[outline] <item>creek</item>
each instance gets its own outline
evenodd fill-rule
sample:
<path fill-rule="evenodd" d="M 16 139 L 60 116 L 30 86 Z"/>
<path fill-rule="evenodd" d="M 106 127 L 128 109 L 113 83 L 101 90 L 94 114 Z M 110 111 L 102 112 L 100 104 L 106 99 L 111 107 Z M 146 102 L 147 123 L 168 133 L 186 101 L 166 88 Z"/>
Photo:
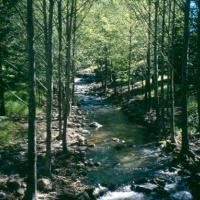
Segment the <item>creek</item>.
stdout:
<path fill-rule="evenodd" d="M 91 90 L 95 84 L 88 78 L 76 78 L 76 94 L 78 102 L 86 114 L 87 119 L 92 122 L 97 122 L 103 126 L 98 129 L 87 127 L 91 132 L 85 136 L 89 143 L 95 144 L 95 148 L 90 148 L 87 152 L 87 158 L 99 164 L 98 166 L 92 167 L 88 170 L 86 181 L 89 184 L 101 188 L 105 187 L 110 189 L 109 190 L 98 197 L 98 200 L 154 200 L 158 199 L 167 200 L 193 200 L 192 196 L 184 180 L 178 174 L 178 170 L 169 170 L 168 164 L 171 160 L 171 158 L 163 153 L 160 147 L 155 145 L 149 145 L 154 143 L 155 139 L 146 127 L 137 124 L 130 121 L 126 115 L 116 106 L 111 104 Z M 162 191 L 159 192 L 160 184 L 162 185 Z M 155 180 L 158 180 L 159 184 L 155 184 Z M 137 187 L 137 189 L 133 189 L 133 187 Z"/>

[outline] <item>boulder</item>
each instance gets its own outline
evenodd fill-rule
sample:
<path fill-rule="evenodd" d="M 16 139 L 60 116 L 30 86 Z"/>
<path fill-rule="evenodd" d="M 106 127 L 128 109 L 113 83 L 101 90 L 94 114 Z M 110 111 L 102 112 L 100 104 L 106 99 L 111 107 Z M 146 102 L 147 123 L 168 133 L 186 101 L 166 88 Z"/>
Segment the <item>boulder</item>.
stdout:
<path fill-rule="evenodd" d="M 52 190 L 52 184 L 50 180 L 46 178 L 45 178 L 38 179 L 38 183 L 37 181 L 38 185 L 38 189 L 42 191 L 48 191 Z"/>

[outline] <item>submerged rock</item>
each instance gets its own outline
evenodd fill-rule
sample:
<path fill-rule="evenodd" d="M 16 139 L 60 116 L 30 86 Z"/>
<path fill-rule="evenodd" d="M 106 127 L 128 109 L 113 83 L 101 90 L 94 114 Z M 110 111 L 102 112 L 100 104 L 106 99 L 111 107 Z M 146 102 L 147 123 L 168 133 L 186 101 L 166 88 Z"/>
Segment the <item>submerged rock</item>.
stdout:
<path fill-rule="evenodd" d="M 90 131 L 85 129 L 81 132 L 84 134 L 90 134 Z"/>
<path fill-rule="evenodd" d="M 98 129 L 102 127 L 102 125 L 96 122 L 92 122 L 91 124 L 90 122 L 90 127 Z"/>
<path fill-rule="evenodd" d="M 177 200 L 192 200 L 193 199 L 191 193 L 190 193 L 186 191 L 178 191 L 180 192 L 176 192 L 176 193 L 172 195 L 173 198 Z"/>
<path fill-rule="evenodd" d="M 135 188 L 136 192 L 140 192 L 148 194 L 156 190 L 158 187 L 156 184 L 148 183 L 146 183 L 142 185 L 136 185 Z"/>

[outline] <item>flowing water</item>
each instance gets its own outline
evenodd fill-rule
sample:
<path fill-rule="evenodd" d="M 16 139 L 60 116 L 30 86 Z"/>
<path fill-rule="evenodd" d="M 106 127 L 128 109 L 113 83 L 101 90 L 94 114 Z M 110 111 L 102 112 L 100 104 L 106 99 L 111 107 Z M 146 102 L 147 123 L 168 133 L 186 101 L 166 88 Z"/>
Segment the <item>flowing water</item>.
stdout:
<path fill-rule="evenodd" d="M 170 162 L 170 158 L 162 154 L 161 149 L 148 144 L 154 142 L 154 138 L 152 138 L 151 134 L 146 127 L 141 126 L 129 121 L 127 117 L 119 108 L 110 104 L 103 99 L 95 94 L 90 92 L 93 83 L 88 83 L 83 80 L 85 79 L 76 78 L 77 88 L 77 98 L 80 103 L 87 114 L 87 118 L 91 121 L 97 122 L 103 126 L 98 129 L 94 129 L 90 128 L 91 134 L 86 136 L 89 143 L 94 143 L 95 147 L 88 150 L 87 157 L 97 163 L 101 163 L 100 166 L 90 168 L 87 177 L 87 182 L 92 185 L 104 185 L 110 188 L 114 188 L 114 191 L 109 191 L 99 198 L 99 200 L 148 200 L 159 199 L 168 200 L 166 199 L 188 200 L 193 199 L 183 180 L 178 176 L 177 171 L 171 172 L 167 169 L 166 164 Z M 156 177 L 166 180 L 165 186 L 165 190 L 169 192 L 171 195 L 161 196 L 155 193 L 147 194 L 132 191 L 130 186 L 133 181 L 143 178 L 151 179 Z"/>

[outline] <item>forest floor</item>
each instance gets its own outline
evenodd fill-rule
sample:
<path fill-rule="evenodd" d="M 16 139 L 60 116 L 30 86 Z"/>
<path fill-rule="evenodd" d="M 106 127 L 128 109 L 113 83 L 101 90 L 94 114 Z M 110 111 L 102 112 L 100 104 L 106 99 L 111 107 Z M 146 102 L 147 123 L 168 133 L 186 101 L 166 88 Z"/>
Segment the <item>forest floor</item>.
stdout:
<path fill-rule="evenodd" d="M 88 194 L 94 189 L 82 182 L 87 173 L 85 165 L 93 165 L 86 158 L 85 152 L 88 146 L 93 146 L 88 144 L 83 134 L 89 132 L 83 128 L 89 122 L 85 119 L 85 115 L 78 107 L 74 106 L 68 121 L 68 149 L 69 151 L 67 155 L 63 154 L 61 147 L 61 140 L 59 140 L 59 136 L 57 115 L 55 111 L 53 112 L 52 121 L 52 179 L 46 177 L 45 170 L 45 157 L 46 147 L 45 143 L 46 137 L 46 129 L 45 116 L 41 112 L 37 119 L 37 148 L 38 154 L 37 158 L 38 168 L 38 199 L 71 199 L 69 200 L 78 199 L 89 199 Z M 19 138 L 6 145 L 1 145 L 0 150 L 0 199 L 14 200 L 19 199 L 23 199 L 26 189 L 27 160 L 26 161 L 27 149 L 27 140 L 24 138 Z M 19 121 L 21 131 L 25 131 L 27 128 L 27 120 L 24 119 Z M 86 164 L 84 165 L 79 162 L 84 163 Z M 87 190 L 87 193 L 83 192 Z"/>

